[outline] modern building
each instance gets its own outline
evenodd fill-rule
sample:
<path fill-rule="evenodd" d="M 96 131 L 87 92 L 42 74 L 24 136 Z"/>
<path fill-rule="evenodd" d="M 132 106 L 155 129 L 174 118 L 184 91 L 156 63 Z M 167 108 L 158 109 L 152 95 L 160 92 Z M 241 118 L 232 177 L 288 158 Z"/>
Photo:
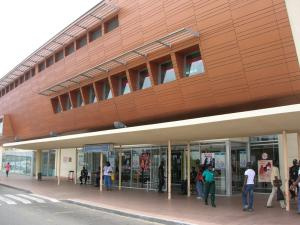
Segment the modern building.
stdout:
<path fill-rule="evenodd" d="M 293 158 L 299 158 L 300 104 L 300 69 L 296 51 L 294 25 L 297 21 L 286 9 L 295 9 L 283 0 L 220 1 L 185 0 L 177 1 L 153 0 L 114 0 L 101 2 L 53 37 L 14 68 L 0 80 L 0 109 L 2 133 L 0 140 L 6 150 L 11 148 L 35 150 L 35 173 L 41 172 L 46 176 L 68 177 L 70 170 L 78 174 L 81 167 L 85 165 L 91 173 L 100 166 L 100 155 L 112 163 L 116 174 L 116 185 L 131 188 L 157 189 L 157 168 L 162 160 L 166 161 L 167 186 L 169 196 L 179 188 L 183 180 L 190 180 L 190 169 L 209 161 L 214 164 L 217 175 L 217 190 L 219 194 L 230 195 L 241 191 L 245 162 L 252 161 L 258 173 L 262 173 L 260 166 L 266 160 L 280 163 L 281 174 L 286 177 L 288 166 Z M 256 185 L 256 191 L 268 192 L 271 184 L 261 176 Z M 266 172 L 270 167 L 263 165 Z M 289 21 L 295 21 L 292 28 Z M 286 1 L 296 5 L 295 1 Z M 110 146 L 104 151 L 104 146 Z"/>

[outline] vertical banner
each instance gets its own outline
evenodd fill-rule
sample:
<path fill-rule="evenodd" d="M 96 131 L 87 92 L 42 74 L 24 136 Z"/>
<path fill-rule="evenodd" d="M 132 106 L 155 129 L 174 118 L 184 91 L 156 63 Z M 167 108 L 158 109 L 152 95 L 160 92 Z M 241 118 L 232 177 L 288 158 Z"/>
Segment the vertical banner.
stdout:
<path fill-rule="evenodd" d="M 240 151 L 239 155 L 240 153 L 240 168 L 246 168 L 247 166 L 247 152 L 245 151 Z"/>
<path fill-rule="evenodd" d="M 271 173 L 273 164 L 272 160 L 258 160 L 258 182 L 271 182 Z"/>

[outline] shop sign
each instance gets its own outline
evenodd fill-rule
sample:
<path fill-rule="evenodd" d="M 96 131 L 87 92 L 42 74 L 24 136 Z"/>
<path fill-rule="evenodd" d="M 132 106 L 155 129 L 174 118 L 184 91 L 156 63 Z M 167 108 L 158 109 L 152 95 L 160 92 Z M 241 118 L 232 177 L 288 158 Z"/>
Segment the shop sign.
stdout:
<path fill-rule="evenodd" d="M 258 160 L 258 182 L 271 182 L 271 173 L 273 164 L 272 160 Z"/>
<path fill-rule="evenodd" d="M 85 145 L 83 149 L 83 152 L 86 153 L 106 153 L 113 149 L 113 145 L 111 144 L 100 144 L 98 145 Z"/>

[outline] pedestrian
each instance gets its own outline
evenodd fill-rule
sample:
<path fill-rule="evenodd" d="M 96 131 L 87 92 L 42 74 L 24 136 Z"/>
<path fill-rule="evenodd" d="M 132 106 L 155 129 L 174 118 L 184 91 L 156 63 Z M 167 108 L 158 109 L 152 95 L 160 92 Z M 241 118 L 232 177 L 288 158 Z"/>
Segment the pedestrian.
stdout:
<path fill-rule="evenodd" d="M 197 199 L 203 199 L 204 197 L 204 193 L 203 189 L 204 179 L 202 173 L 203 175 L 203 168 L 200 164 L 196 178 L 196 185 L 197 195 Z"/>
<path fill-rule="evenodd" d="M 267 203 L 267 208 L 271 208 L 272 207 L 272 203 L 275 196 L 277 193 L 277 197 L 278 195 L 279 197 L 278 192 L 282 192 L 280 188 L 282 184 L 278 167 L 278 163 L 274 163 L 274 164 L 272 168 L 271 175 L 271 179 L 272 191 L 269 196 Z M 285 209 L 285 203 L 284 199 L 278 200 L 280 199 L 277 199 L 279 202 L 282 209 Z"/>
<path fill-rule="evenodd" d="M 300 167 L 298 170 L 298 178 L 297 179 L 293 184 L 295 187 L 298 186 L 298 191 L 300 188 Z M 298 192 L 298 209 L 297 213 L 300 214 L 300 195 Z"/>
<path fill-rule="evenodd" d="M 212 165 L 210 164 L 207 169 L 203 172 L 203 176 L 205 183 L 204 182 L 205 190 L 205 204 L 208 205 L 208 199 L 209 193 L 211 198 L 211 203 L 212 207 L 216 207 L 215 200 L 215 173 L 214 173 Z"/>
<path fill-rule="evenodd" d="M 160 165 L 158 169 L 158 181 L 159 179 L 158 191 L 159 193 L 163 193 L 162 189 L 165 183 L 164 168 L 164 161 L 161 161 Z"/>
<path fill-rule="evenodd" d="M 242 197 L 243 207 L 243 211 L 247 211 L 251 212 L 253 211 L 254 195 L 253 190 L 254 192 L 254 184 L 255 172 L 252 168 L 252 166 L 251 162 L 248 162 L 247 165 L 247 169 L 244 174 L 245 176 L 243 188 Z"/>
<path fill-rule="evenodd" d="M 192 167 L 192 169 L 190 175 L 191 188 L 192 194 L 193 192 L 196 188 L 196 182 L 197 172 L 195 167 Z"/>
<path fill-rule="evenodd" d="M 299 167 L 297 159 L 294 159 L 293 162 L 293 167 L 292 165 L 289 169 L 289 187 L 291 187 L 295 181 L 296 181 L 298 177 L 298 173 Z M 291 199 L 294 200 L 296 196 L 296 192 L 295 188 L 290 188 Z"/>
<path fill-rule="evenodd" d="M 8 162 L 5 167 L 6 171 L 6 176 L 8 177 L 11 167 L 9 162 Z"/>
<path fill-rule="evenodd" d="M 113 170 L 112 172 L 112 166 L 111 168 L 110 162 L 107 161 L 106 164 L 106 166 L 104 166 L 104 181 L 107 191 L 113 190 L 112 189 L 112 182 L 111 178 L 112 174 Z"/>
<path fill-rule="evenodd" d="M 86 184 L 88 177 L 88 172 L 86 168 L 84 166 L 81 171 L 81 176 L 79 177 L 81 186 L 83 183 L 83 178 L 84 180 L 85 185 Z"/>

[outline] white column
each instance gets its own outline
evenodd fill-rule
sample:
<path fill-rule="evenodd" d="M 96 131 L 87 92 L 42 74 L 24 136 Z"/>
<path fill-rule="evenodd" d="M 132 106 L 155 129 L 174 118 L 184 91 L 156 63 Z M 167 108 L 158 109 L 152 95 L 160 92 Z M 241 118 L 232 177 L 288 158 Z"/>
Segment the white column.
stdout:
<path fill-rule="evenodd" d="M 187 196 L 190 197 L 191 195 L 191 187 L 190 172 L 190 143 L 188 143 L 187 148 Z"/>
<path fill-rule="evenodd" d="M 118 165 L 119 169 L 119 179 L 118 177 L 119 185 L 119 190 L 121 190 L 122 182 L 121 178 L 122 180 L 122 152 L 120 148 L 119 155 L 119 167 Z"/>
<path fill-rule="evenodd" d="M 283 163 L 285 179 L 284 182 L 285 191 L 286 203 L 286 211 L 290 211 L 290 204 L 289 187 L 288 181 L 289 179 L 288 162 L 288 153 L 287 136 L 286 131 L 284 131 L 282 132 L 283 148 Z"/>
<path fill-rule="evenodd" d="M 38 173 L 42 172 L 41 171 L 41 150 L 37 150 L 36 152 L 36 156 L 35 169 L 35 176 L 37 180 L 38 178 Z"/>
<path fill-rule="evenodd" d="M 77 184 L 77 170 L 78 156 L 78 151 L 76 147 L 75 150 L 76 151 L 75 154 L 75 161 L 74 176 L 74 184 Z"/>
<path fill-rule="evenodd" d="M 168 144 L 168 198 L 170 201 L 171 197 L 171 142 L 169 139 Z"/>
<path fill-rule="evenodd" d="M 232 173 L 231 156 L 231 143 L 228 139 L 225 143 L 226 147 L 226 179 L 225 183 L 226 187 L 226 195 L 229 196 L 232 194 Z"/>
<path fill-rule="evenodd" d="M 57 165 L 58 165 L 57 172 L 58 170 L 57 177 L 57 181 L 58 183 L 56 184 L 60 185 L 60 181 L 61 171 L 61 149 L 58 149 L 58 157 L 57 162 L 58 160 Z"/>
<path fill-rule="evenodd" d="M 100 156 L 100 183 L 99 181 L 100 187 L 100 191 L 101 193 L 103 189 L 102 184 L 103 186 L 103 178 L 102 180 L 103 176 L 103 154 L 101 151 Z"/>

